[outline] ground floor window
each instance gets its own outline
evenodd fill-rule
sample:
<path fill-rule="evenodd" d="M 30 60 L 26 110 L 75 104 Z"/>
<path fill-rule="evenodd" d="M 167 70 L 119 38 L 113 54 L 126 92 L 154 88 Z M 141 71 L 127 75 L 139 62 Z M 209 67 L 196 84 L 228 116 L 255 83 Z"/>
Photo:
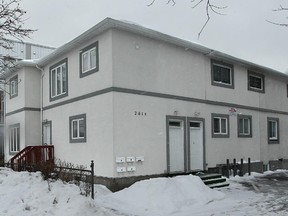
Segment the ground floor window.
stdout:
<path fill-rule="evenodd" d="M 252 137 L 252 116 L 242 115 L 238 115 L 238 137 Z"/>
<path fill-rule="evenodd" d="M 212 137 L 216 137 L 215 138 L 219 137 L 228 138 L 229 136 L 229 115 L 217 114 L 212 114 Z"/>
<path fill-rule="evenodd" d="M 10 153 L 15 153 L 20 151 L 20 124 L 15 124 L 10 126 L 9 127 L 9 147 Z"/>
<path fill-rule="evenodd" d="M 267 122 L 268 120 L 268 143 L 271 144 L 278 144 L 279 142 L 279 119 L 277 118 L 272 118 L 268 117 Z"/>
<path fill-rule="evenodd" d="M 70 124 L 70 143 L 82 142 L 86 142 L 86 114 L 82 114 L 80 115 L 72 116 L 69 118 Z"/>

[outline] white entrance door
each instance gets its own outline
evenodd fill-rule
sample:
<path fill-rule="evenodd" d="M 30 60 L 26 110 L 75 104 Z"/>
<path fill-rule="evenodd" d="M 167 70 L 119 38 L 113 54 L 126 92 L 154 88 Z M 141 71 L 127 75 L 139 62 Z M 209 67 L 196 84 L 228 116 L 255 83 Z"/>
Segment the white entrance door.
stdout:
<path fill-rule="evenodd" d="M 43 126 L 43 143 L 44 145 L 48 145 L 52 144 L 52 140 L 50 139 L 52 139 L 51 134 L 51 124 L 49 123 L 45 124 Z"/>
<path fill-rule="evenodd" d="M 204 170 L 204 156 L 203 137 L 203 122 L 199 121 L 190 121 L 189 123 L 190 135 L 189 148 L 190 170 Z"/>
<path fill-rule="evenodd" d="M 184 122 L 180 120 L 169 120 L 169 170 L 171 173 L 176 172 L 183 172 L 185 171 L 185 167 L 184 165 L 185 161 L 184 154 Z"/>

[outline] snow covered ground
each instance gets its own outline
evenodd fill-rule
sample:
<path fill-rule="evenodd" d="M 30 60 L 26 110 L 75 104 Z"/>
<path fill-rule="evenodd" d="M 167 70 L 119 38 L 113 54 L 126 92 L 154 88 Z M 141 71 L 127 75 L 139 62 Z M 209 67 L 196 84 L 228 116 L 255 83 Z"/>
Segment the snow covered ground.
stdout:
<path fill-rule="evenodd" d="M 238 216 L 279 215 L 281 216 L 288 215 L 288 209 L 283 208 L 278 208 L 280 205 L 273 192 L 269 193 L 262 193 L 258 182 L 262 180 L 258 178 L 272 173 L 261 174 L 255 174 L 251 177 L 236 177 L 229 180 L 231 186 L 221 189 L 213 190 L 205 186 L 199 178 L 191 175 L 171 178 L 159 178 L 141 181 L 124 190 L 112 194 L 108 189 L 100 185 L 95 185 L 95 200 L 84 196 L 80 195 L 80 190 L 77 186 L 59 181 L 48 183 L 43 181 L 40 173 L 14 172 L 6 168 L 0 168 L 0 215 L 11 216 L 78 216 L 88 216 L 92 215 L 103 216 L 173 216 L 221 216 L 225 215 Z M 288 201 L 287 196 L 283 198 L 283 202 Z M 246 184 L 251 185 L 250 189 L 244 185 Z"/>

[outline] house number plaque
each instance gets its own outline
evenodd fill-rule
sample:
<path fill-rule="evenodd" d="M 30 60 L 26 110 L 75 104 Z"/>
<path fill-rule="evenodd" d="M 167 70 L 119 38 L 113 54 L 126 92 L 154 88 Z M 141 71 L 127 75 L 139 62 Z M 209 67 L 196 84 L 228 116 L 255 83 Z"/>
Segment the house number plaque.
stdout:
<path fill-rule="evenodd" d="M 134 111 L 134 115 L 137 116 L 145 116 L 148 114 L 146 112 L 138 111 Z"/>

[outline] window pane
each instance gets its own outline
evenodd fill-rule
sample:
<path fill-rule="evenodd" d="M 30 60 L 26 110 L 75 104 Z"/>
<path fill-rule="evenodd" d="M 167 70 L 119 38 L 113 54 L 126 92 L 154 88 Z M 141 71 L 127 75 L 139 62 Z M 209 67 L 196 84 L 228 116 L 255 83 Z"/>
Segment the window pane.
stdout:
<path fill-rule="evenodd" d="M 269 125 L 268 123 L 269 129 L 269 138 L 275 138 L 273 139 L 277 138 L 277 122 L 275 121 L 269 121 Z"/>
<path fill-rule="evenodd" d="M 18 151 L 20 150 L 20 128 L 16 128 L 17 134 L 16 132 L 17 139 L 17 143 L 16 146 L 17 144 L 16 151 Z"/>
<path fill-rule="evenodd" d="M 13 151 L 16 151 L 17 147 L 17 135 L 16 128 L 13 128 Z"/>
<path fill-rule="evenodd" d="M 96 68 L 96 48 L 95 48 L 91 50 L 90 53 L 90 69 Z"/>
<path fill-rule="evenodd" d="M 57 95 L 61 94 L 61 75 L 62 77 L 61 73 L 60 68 L 59 66 L 57 69 L 57 88 L 56 86 L 57 90 L 56 93 L 57 91 Z"/>
<path fill-rule="evenodd" d="M 213 65 L 213 78 L 215 82 L 219 82 L 227 84 L 231 84 L 231 69 L 229 68 L 223 67 L 219 65 Z"/>
<path fill-rule="evenodd" d="M 227 134 L 225 133 L 227 133 L 226 124 L 226 119 L 222 118 L 221 121 L 221 133 Z"/>
<path fill-rule="evenodd" d="M 214 133 L 220 133 L 220 119 L 219 118 L 215 118 L 213 119 L 214 123 Z"/>
<path fill-rule="evenodd" d="M 244 134 L 244 126 L 243 119 L 239 119 L 239 132 L 240 134 Z"/>
<path fill-rule="evenodd" d="M 221 69 L 220 71 L 221 68 L 219 66 L 215 65 L 213 65 L 213 77 L 214 81 L 219 82 L 221 82 Z"/>
<path fill-rule="evenodd" d="M 52 97 L 56 95 L 56 70 L 52 70 L 51 73 L 51 93 Z"/>
<path fill-rule="evenodd" d="M 223 83 L 230 84 L 230 69 L 226 68 L 221 68 L 221 79 L 223 80 L 221 80 Z"/>
<path fill-rule="evenodd" d="M 66 65 L 65 63 L 62 67 L 62 93 L 65 93 L 67 90 L 67 76 Z"/>
<path fill-rule="evenodd" d="M 78 125 L 78 122 L 76 121 L 72 121 L 72 136 L 73 138 L 77 138 L 78 136 L 78 127 L 77 129 Z"/>
<path fill-rule="evenodd" d="M 256 88 L 258 89 L 262 89 L 262 79 L 260 77 L 250 76 L 249 77 L 249 83 L 250 87 Z"/>
<path fill-rule="evenodd" d="M 243 130 L 244 134 L 249 134 L 250 132 L 250 123 L 249 125 L 250 120 L 248 119 L 243 119 L 244 125 L 244 126 Z"/>
<path fill-rule="evenodd" d="M 82 71 L 84 72 L 88 70 L 88 61 L 89 63 L 88 58 L 88 53 L 86 52 L 87 53 L 83 53 L 82 58 Z"/>
<path fill-rule="evenodd" d="M 79 137 L 84 138 L 85 136 L 85 130 L 84 119 L 80 119 L 79 122 Z"/>
<path fill-rule="evenodd" d="M 13 151 L 13 129 L 10 129 L 10 151 Z"/>

